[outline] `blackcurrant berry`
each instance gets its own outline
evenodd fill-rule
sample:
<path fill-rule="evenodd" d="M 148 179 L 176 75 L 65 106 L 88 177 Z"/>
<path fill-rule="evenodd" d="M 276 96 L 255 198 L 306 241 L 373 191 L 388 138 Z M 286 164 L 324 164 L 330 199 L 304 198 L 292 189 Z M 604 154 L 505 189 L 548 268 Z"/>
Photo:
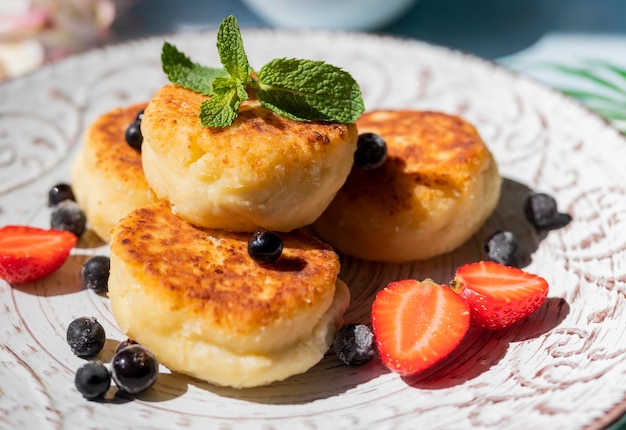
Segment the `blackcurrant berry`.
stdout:
<path fill-rule="evenodd" d="M 280 256 L 283 249 L 283 242 L 280 236 L 273 232 L 263 229 L 257 229 L 249 240 L 248 243 L 248 254 L 256 261 L 263 264 L 274 263 Z"/>
<path fill-rule="evenodd" d="M 69 184 L 63 183 L 58 183 L 52 187 L 49 191 L 48 196 L 48 206 L 51 207 L 55 206 L 62 201 L 66 200 L 70 200 L 75 201 L 75 196 L 72 188 Z"/>
<path fill-rule="evenodd" d="M 51 212 L 50 225 L 52 229 L 68 231 L 79 237 L 83 234 L 86 228 L 86 215 L 79 205 L 75 201 L 66 199 L 55 205 Z"/>
<path fill-rule="evenodd" d="M 128 144 L 137 151 L 141 151 L 141 147 L 143 142 L 143 136 L 141 130 L 141 122 L 137 120 L 128 125 L 125 134 L 125 139 Z"/>
<path fill-rule="evenodd" d="M 110 267 L 110 258 L 107 256 L 95 256 L 90 259 L 82 266 L 81 273 L 83 286 L 96 292 L 108 292 L 108 283 Z"/>
<path fill-rule="evenodd" d="M 558 211 L 556 200 L 550 195 L 543 193 L 532 193 L 526 198 L 524 205 L 524 212 L 528 221 L 540 230 L 551 230 L 563 227 L 571 221 L 571 216 L 566 213 L 562 213 Z"/>
<path fill-rule="evenodd" d="M 113 379 L 120 390 L 124 391 L 130 394 L 137 394 L 146 390 L 152 386 L 156 382 L 158 375 L 158 368 L 159 364 L 155 356 L 146 348 L 138 344 L 125 347 L 115 354 L 111 364 L 111 371 Z"/>
<path fill-rule="evenodd" d="M 102 325 L 93 317 L 81 317 L 72 321 L 67 328 L 66 339 L 71 348 L 72 352 L 79 357 L 87 357 L 92 356 L 100 352 L 104 346 L 106 339 L 105 331 Z"/>
<path fill-rule="evenodd" d="M 351 324 L 343 325 L 338 331 L 334 341 L 334 348 L 336 356 L 344 363 L 350 366 L 356 366 L 364 364 L 371 360 L 375 356 L 376 350 L 374 342 L 374 337 L 372 332 L 366 325 L 360 324 Z"/>
<path fill-rule="evenodd" d="M 517 239 L 513 233 L 509 231 L 497 231 L 488 237 L 485 243 L 484 248 L 488 260 L 501 264 L 509 266 L 516 266 L 518 258 L 517 254 L 519 245 Z"/>
<path fill-rule="evenodd" d="M 366 170 L 369 170 L 377 168 L 383 165 L 387 158 L 387 148 L 385 140 L 379 135 L 372 133 L 363 133 L 358 136 L 357 147 L 354 156 L 354 163 L 355 167 Z"/>
<path fill-rule="evenodd" d="M 86 399 L 95 399 L 101 397 L 107 392 L 110 387 L 111 381 L 111 375 L 109 371 L 103 363 L 98 361 L 89 361 L 79 368 L 76 373 L 74 382 L 77 389 Z"/>

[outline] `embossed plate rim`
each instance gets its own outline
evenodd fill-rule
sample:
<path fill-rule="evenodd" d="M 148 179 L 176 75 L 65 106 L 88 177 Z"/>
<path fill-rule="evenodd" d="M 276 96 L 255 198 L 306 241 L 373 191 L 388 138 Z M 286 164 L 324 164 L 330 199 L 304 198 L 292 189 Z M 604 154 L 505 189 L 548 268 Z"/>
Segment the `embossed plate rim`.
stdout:
<path fill-rule="evenodd" d="M 242 392 L 216 388 L 164 371 L 157 390 L 131 402 L 116 398 L 103 403 L 84 402 L 72 387 L 72 369 L 82 362 L 64 348 L 62 334 L 69 314 L 81 312 L 85 305 L 102 319 L 114 339 L 121 340 L 104 297 L 78 290 L 77 270 L 88 255 L 106 251 L 106 247 L 80 247 L 60 272 L 33 285 L 14 288 L 0 282 L 0 321 L 4 336 L 0 353 L 1 389 L 7 394 L 0 402 L 0 424 L 44 425 L 51 428 L 76 428 L 85 416 L 97 417 L 102 425 L 130 428 L 139 424 L 165 428 L 173 423 L 189 427 L 210 424 L 224 428 L 292 428 L 295 422 L 312 429 L 332 425 L 355 428 L 445 427 L 445 422 L 496 428 L 507 408 L 529 399 L 506 399 L 503 393 L 492 393 L 486 375 L 511 383 L 512 378 L 501 377 L 512 353 L 537 358 L 537 343 L 563 339 L 554 334 L 568 315 L 557 315 L 564 303 L 556 300 L 539 315 L 556 321 L 553 326 L 542 326 L 538 319 L 505 334 L 473 335 L 486 351 L 485 370 L 477 370 L 477 363 L 466 367 L 474 372 L 463 382 L 463 373 L 441 377 L 441 368 L 421 379 L 401 380 L 374 363 L 365 369 L 343 369 L 329 353 L 312 372 L 265 389 Z M 611 186 L 620 192 L 619 183 L 624 178 L 611 156 L 626 149 L 626 138 L 575 101 L 487 60 L 421 42 L 367 34 L 243 29 L 244 40 L 253 66 L 278 55 L 327 58 L 363 79 L 367 107 L 430 107 L 466 115 L 493 144 L 508 182 L 507 192 L 520 191 L 515 181 L 552 190 L 585 226 L 596 226 L 583 210 L 586 202 L 620 210 L 619 203 L 609 202 Z M 121 103 L 141 101 L 164 80 L 158 68 L 158 47 L 165 38 L 215 62 L 217 55 L 198 46 L 213 47 L 214 31 L 142 39 L 80 54 L 0 86 L 0 164 L 9 168 L 0 173 L 0 224 L 20 222 L 42 226 L 46 224 L 45 192 L 54 181 L 69 178 L 68 168 L 85 126 L 97 115 Z M 626 250 L 594 260 L 579 243 L 589 239 L 572 227 L 537 240 L 536 256 L 554 261 L 533 261 L 529 267 L 545 275 L 550 263 L 557 268 L 565 261 L 577 270 L 558 271 L 565 281 L 579 276 L 578 297 L 619 298 L 621 283 L 615 275 L 626 262 Z M 362 285 L 369 295 L 379 286 L 366 280 L 425 274 L 423 265 L 377 265 L 345 259 L 342 276 Z M 608 385 L 606 398 L 576 421 L 582 427 L 601 428 L 626 411 L 626 391 Z M 516 418 L 522 428 L 534 412 L 554 427 L 567 427 L 574 416 L 559 410 L 558 403 L 520 409 L 530 415 Z M 606 184 L 593 182 L 580 171 L 571 171 L 555 162 L 559 159 L 579 161 L 577 151 L 589 156 L 591 167 L 598 171 L 607 162 Z M 559 285 L 554 294 L 571 300 L 570 316 L 590 307 L 588 326 L 594 326 L 593 318 L 608 324 L 613 321 L 590 303 L 579 304 L 575 295 Z M 450 264 L 477 255 L 478 238 L 456 254 L 428 263 L 440 278 L 448 274 Z M 326 390 L 310 378 L 326 374 L 349 381 Z M 573 357 L 571 366 L 580 365 L 580 354 L 552 345 L 552 354 Z M 539 377 L 549 375 L 568 362 L 539 357 L 549 365 Z M 592 138 L 603 138 L 609 154 L 589 150 Z M 502 208 L 490 226 L 501 225 L 506 217 L 517 217 Z M 485 399 L 462 398 L 465 388 L 480 393 L 482 383 Z M 406 399 L 433 404 L 422 409 L 401 403 Z M 561 393 L 530 378 L 526 383 L 553 393 Z M 533 367 L 515 369 L 518 384 Z M 356 309 L 349 315 L 356 319 L 366 318 L 367 309 Z M 577 253 L 571 261 L 559 252 L 568 247 Z M 585 193 L 579 194 L 571 183 L 581 178 Z M 609 218 L 599 214 L 602 229 L 611 227 Z M 592 281 L 605 283 L 605 290 L 595 292 Z M 612 360 L 598 349 L 595 360 Z M 33 174 L 25 183 L 18 182 L 21 174 Z M 319 392 L 299 391 L 299 383 Z M 625 309 L 620 301 L 613 311 L 619 314 Z M 603 279 L 607 263 L 614 271 Z M 104 351 L 110 355 L 114 345 L 108 344 Z M 203 406 L 218 406 L 208 414 Z M 233 419 L 245 407 L 250 412 Z M 268 392 L 274 401 L 262 401 Z M 367 302 L 357 291 L 355 299 Z M 18 146 L 19 138 L 30 144 Z M 173 413 L 172 406 L 186 413 Z"/>

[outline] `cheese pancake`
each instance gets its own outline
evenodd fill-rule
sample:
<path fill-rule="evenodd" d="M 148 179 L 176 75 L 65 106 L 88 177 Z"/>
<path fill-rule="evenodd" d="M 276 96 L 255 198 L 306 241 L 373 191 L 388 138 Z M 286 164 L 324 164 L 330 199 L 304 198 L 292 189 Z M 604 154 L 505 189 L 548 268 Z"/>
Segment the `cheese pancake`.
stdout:
<path fill-rule="evenodd" d="M 110 231 L 120 218 L 135 209 L 157 201 L 156 195 L 152 191 L 145 179 L 142 167 L 141 154 L 126 143 L 125 132 L 129 124 L 133 122 L 138 112 L 145 107 L 145 103 L 115 109 L 97 118 L 87 130 L 83 138 L 83 143 L 72 165 L 71 171 L 72 187 L 77 201 L 85 213 L 89 222 L 89 228 L 107 243 L 110 239 Z"/>
<path fill-rule="evenodd" d="M 193 223 L 205 227 L 235 231 L 253 231 L 260 226 L 270 230 L 287 231 L 310 224 L 321 214 L 344 182 L 352 166 L 357 137 L 356 125 L 350 124 L 293 121 L 280 116 L 263 107 L 255 100 L 248 100 L 240 106 L 239 115 L 232 125 L 224 128 L 202 128 L 199 117 L 200 105 L 207 97 L 194 92 L 168 83 L 156 93 L 146 109 L 142 124 L 143 142 L 142 153 L 144 170 L 148 182 L 160 198 L 170 201 L 176 214 Z"/>
<path fill-rule="evenodd" d="M 465 242 L 480 228 L 494 209 L 499 198 L 501 181 L 495 160 L 475 128 L 460 117 L 438 112 L 406 110 L 379 110 L 365 113 L 357 122 L 359 133 L 369 132 L 379 134 L 387 143 L 388 158 L 381 168 L 370 170 L 353 169 L 344 185 L 328 208 L 313 226 L 321 238 L 334 246 L 339 252 L 364 259 L 387 262 L 401 262 L 425 259 L 451 251 Z"/>
<path fill-rule="evenodd" d="M 185 221 L 173 214 L 165 201 L 132 212 L 114 228 L 111 244 L 111 261 L 109 292 L 113 314 L 119 326 L 128 336 L 149 348 L 163 364 L 173 370 L 200 378 L 215 384 L 236 387 L 247 387 L 267 384 L 307 370 L 321 359 L 331 344 L 349 303 L 349 293 L 345 284 L 337 279 L 340 267 L 338 256 L 329 245 L 302 231 L 281 234 L 284 244 L 283 252 L 275 263 L 264 265 L 255 262 L 248 254 L 247 245 L 250 234 L 200 228 Z"/>

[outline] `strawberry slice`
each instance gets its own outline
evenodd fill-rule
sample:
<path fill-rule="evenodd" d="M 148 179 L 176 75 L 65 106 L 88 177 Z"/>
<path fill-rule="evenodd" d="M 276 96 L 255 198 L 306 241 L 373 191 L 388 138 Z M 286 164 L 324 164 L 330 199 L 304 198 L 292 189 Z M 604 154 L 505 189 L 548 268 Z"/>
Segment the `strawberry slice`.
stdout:
<path fill-rule="evenodd" d="M 457 269 L 455 278 L 451 283 L 452 289 L 469 303 L 471 315 L 471 323 L 474 327 L 493 330 L 505 328 L 525 318 L 537 310 L 546 299 L 548 291 L 548 284 L 545 279 L 517 268 L 503 265 L 488 260 L 476 263 L 468 264 Z"/>
<path fill-rule="evenodd" d="M 11 225 L 0 228 L 0 278 L 12 284 L 29 282 L 46 276 L 56 270 L 64 263 L 77 240 L 76 236 L 68 231 L 54 230 L 48 230 L 26 226 Z"/>
<path fill-rule="evenodd" d="M 403 280 L 389 283 L 387 287 L 378 292 L 372 307 L 372 326 L 381 360 L 391 370 L 402 375 L 411 375 L 426 369 L 446 357 L 461 341 L 469 328 L 470 314 L 468 304 L 447 286 L 440 285 L 428 279 L 421 282 L 414 280 Z"/>

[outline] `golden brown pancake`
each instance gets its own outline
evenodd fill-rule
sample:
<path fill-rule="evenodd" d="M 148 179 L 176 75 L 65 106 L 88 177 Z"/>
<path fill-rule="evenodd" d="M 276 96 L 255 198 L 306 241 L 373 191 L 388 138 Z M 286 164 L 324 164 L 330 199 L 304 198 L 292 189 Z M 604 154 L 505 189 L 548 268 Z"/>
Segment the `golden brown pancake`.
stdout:
<path fill-rule="evenodd" d="M 87 130 L 83 138 L 83 143 L 73 163 L 71 171 L 73 188 L 77 201 L 86 214 L 91 229 L 105 241 L 109 241 L 111 230 L 118 220 L 134 209 L 157 201 L 156 195 L 152 192 L 145 179 L 142 167 L 141 154 L 126 143 L 125 132 L 128 125 L 133 122 L 138 112 L 147 105 L 143 103 L 115 109 L 97 118 Z"/>
<path fill-rule="evenodd" d="M 337 279 L 340 267 L 338 257 L 331 247 L 301 231 L 281 234 L 285 247 L 280 258 L 274 264 L 262 265 L 254 261 L 247 253 L 249 234 L 199 228 L 186 222 L 172 213 L 167 203 L 163 202 L 133 211 L 116 226 L 112 234 L 109 291 L 113 314 L 120 328 L 130 337 L 152 350 L 161 363 L 173 370 L 191 375 L 215 384 L 242 387 L 262 385 L 305 371 L 319 361 L 331 344 L 349 301 L 349 293 L 344 283 Z"/>
<path fill-rule="evenodd" d="M 143 165 L 147 181 L 161 199 L 170 201 L 174 212 L 183 218 L 200 226 L 237 231 L 253 231 L 258 227 L 281 231 L 288 231 L 310 224 L 321 214 L 345 180 L 352 166 L 357 136 L 356 125 L 350 124 L 293 121 L 280 116 L 263 107 L 255 100 L 248 100 L 241 105 L 237 119 L 231 126 L 223 128 L 202 128 L 199 117 L 200 105 L 207 97 L 168 83 L 156 93 L 146 109 L 142 124 L 144 140 L 142 151 Z"/>
<path fill-rule="evenodd" d="M 330 205 L 313 226 L 321 238 L 334 246 L 339 252 L 369 260 L 397 262 L 425 259 L 453 250 L 462 244 L 479 229 L 496 206 L 499 196 L 501 180 L 494 159 L 474 127 L 460 117 L 437 112 L 406 110 L 383 110 L 366 112 L 357 123 L 359 133 L 370 132 L 378 134 L 387 142 L 388 158 L 381 168 L 370 170 L 353 169 L 344 185 Z"/>

